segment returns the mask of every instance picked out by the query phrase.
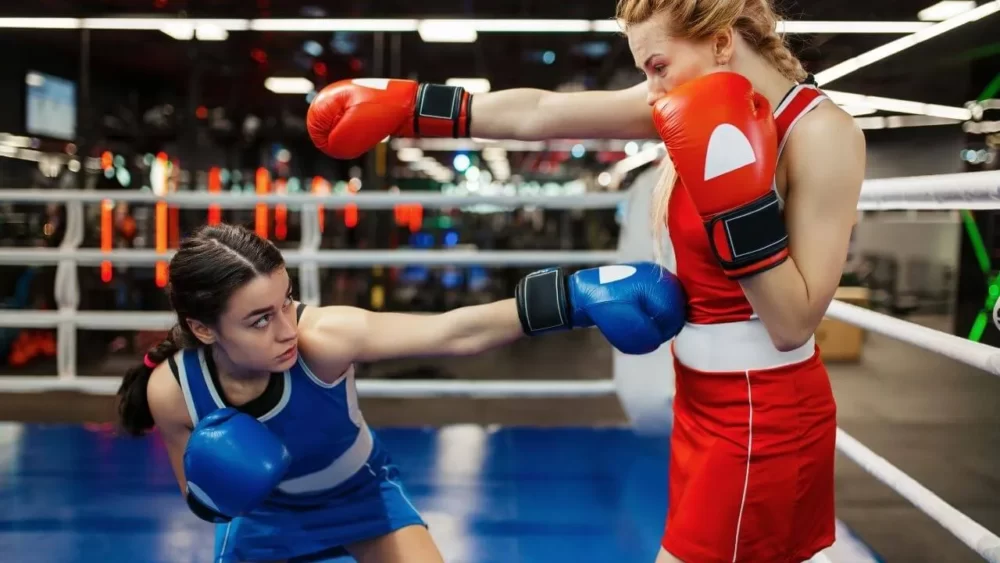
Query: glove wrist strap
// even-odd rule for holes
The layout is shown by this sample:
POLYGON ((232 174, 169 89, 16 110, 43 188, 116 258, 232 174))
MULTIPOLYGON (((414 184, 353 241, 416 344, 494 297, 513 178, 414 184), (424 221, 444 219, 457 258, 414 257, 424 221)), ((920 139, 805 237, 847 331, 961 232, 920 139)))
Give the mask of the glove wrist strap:
POLYGON ((518 314, 524 333, 530 336, 552 331, 572 329, 565 275, 561 270, 553 268, 531 273, 520 280, 515 290, 515 298, 518 314))
POLYGON ((200 500, 190 489, 185 496, 188 507, 197 517, 207 522, 214 523, 225 523, 232 520, 200 500))
POLYGON ((470 136, 471 120, 471 95, 463 87, 423 83, 417 89, 413 122, 414 137, 441 137, 464 138, 470 136))
POLYGON ((705 221, 712 249, 727 275, 732 279, 738 279, 759 273, 775 267, 786 260, 788 256, 788 237, 777 194, 773 189, 763 196, 737 208, 717 215, 705 221))

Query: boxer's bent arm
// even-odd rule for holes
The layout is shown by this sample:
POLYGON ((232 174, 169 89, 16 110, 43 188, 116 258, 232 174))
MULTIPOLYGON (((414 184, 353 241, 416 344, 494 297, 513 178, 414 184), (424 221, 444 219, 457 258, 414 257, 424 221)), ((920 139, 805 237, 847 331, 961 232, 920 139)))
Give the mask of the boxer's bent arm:
POLYGON ((803 118, 793 131, 785 150, 788 161, 788 192, 784 211, 789 240, 789 260, 766 272, 740 280, 746 296, 778 349, 789 350, 803 345, 814 334, 838 287, 846 261, 851 232, 856 219, 858 201, 865 170, 865 138, 851 116, 831 104, 825 104, 803 118))
POLYGON ((333 306, 320 308, 300 338, 308 347, 307 354, 321 362, 332 364, 345 361, 375 361, 395 358, 412 357, 473 355, 511 342, 524 336, 514 300, 508 299, 488 304, 463 307, 439 314, 416 314, 372 312, 358 308, 333 306), (324 350, 323 342, 329 343, 324 350))
POLYGON ((164 441, 174 473, 182 494, 186 494, 186 480, 184 475, 183 456, 193 425, 179 384, 174 377, 167 362, 163 362, 152 373, 147 389, 147 400, 157 429, 164 441))
POLYGON ((525 88, 511 89, 473 95, 471 113, 471 136, 492 139, 540 140, 566 138, 599 139, 658 139, 652 119, 651 109, 646 100, 647 89, 644 82, 627 89, 610 91, 557 92, 525 88))

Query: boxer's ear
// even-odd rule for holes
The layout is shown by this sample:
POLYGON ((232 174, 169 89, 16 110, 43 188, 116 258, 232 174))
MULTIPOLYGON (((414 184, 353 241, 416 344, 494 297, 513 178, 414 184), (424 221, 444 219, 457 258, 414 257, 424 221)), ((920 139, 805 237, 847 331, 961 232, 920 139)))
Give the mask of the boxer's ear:
POLYGON ((187 323, 191 333, 204 345, 211 345, 217 340, 215 331, 202 322, 192 319, 187 319, 187 323))
POLYGON ((712 53, 717 65, 721 66, 725 66, 729 64, 732 58, 736 39, 736 33, 733 27, 727 27, 713 35, 711 42, 712 53))

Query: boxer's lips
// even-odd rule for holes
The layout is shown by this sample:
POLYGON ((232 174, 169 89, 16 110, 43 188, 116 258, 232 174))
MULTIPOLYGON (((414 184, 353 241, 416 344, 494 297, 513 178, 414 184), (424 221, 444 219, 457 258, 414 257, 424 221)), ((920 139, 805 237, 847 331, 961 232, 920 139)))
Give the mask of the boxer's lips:
POLYGON ((277 358, 282 360, 286 360, 292 357, 296 353, 297 349, 297 345, 293 345, 290 347, 277 357, 277 358))

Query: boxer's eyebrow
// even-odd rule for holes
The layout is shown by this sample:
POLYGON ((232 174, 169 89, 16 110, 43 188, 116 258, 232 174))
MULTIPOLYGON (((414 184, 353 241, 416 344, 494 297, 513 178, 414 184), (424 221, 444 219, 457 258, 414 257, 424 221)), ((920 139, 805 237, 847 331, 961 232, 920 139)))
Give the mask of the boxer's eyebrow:
MULTIPOLYGON (((251 311, 242 319, 246 320, 254 316, 274 311, 274 307, 271 306, 260 308, 251 311)), ((290 279, 288 286, 285 293, 286 297, 292 293, 292 283, 290 279)))

